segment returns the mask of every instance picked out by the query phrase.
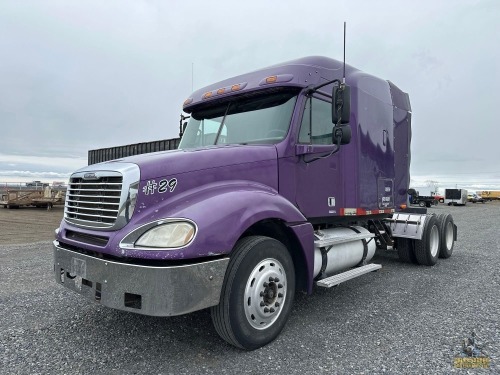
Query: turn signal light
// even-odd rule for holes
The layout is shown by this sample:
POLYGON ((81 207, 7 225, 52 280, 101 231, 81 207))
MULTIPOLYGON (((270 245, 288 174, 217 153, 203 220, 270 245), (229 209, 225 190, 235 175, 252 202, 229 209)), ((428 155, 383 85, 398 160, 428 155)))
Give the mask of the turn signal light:
POLYGON ((407 207, 407 205, 405 204, 401 204, 400 207, 402 209, 406 209, 407 207))

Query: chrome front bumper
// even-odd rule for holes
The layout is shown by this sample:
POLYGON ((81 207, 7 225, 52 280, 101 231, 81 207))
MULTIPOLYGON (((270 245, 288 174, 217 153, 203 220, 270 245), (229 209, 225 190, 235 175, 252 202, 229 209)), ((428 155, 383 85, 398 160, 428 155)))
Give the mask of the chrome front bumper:
POLYGON ((54 240, 54 269, 56 282, 98 303, 116 309, 154 316, 169 316, 180 315, 219 304, 220 294, 229 258, 215 260, 189 265, 162 267, 145 266, 105 260, 82 254, 61 247, 58 242, 54 240))

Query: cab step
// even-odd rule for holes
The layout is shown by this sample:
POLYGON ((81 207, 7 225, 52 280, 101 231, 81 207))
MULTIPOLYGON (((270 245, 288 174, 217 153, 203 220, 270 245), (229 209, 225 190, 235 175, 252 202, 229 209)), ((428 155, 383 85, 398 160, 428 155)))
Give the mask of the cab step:
POLYGON ((370 272, 377 271, 383 267, 379 264, 369 264, 364 266, 358 267, 342 273, 332 276, 316 281, 316 285, 320 287, 324 287, 329 288, 340 284, 341 283, 365 274, 370 272))

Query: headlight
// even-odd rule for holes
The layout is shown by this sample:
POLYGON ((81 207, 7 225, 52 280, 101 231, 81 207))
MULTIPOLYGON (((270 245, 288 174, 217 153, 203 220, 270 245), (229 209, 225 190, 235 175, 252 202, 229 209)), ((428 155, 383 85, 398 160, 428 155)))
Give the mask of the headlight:
POLYGON ((195 229, 194 225, 188 222, 180 221, 178 222, 170 222, 153 227, 140 236, 135 243, 135 247, 144 247, 167 248, 177 248, 185 246, 191 242, 195 234, 195 229))

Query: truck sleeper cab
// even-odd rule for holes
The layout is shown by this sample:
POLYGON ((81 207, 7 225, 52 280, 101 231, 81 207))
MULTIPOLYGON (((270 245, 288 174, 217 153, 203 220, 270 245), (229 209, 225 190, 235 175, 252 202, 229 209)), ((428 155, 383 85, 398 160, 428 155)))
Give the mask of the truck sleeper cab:
POLYGON ((424 210, 410 211, 406 210, 410 159, 411 111, 408 96, 393 84, 346 66, 346 87, 341 83, 342 63, 323 57, 306 57, 228 79, 194 92, 184 103, 184 110, 190 117, 178 150, 135 156, 89 166, 74 173, 70 178, 63 220, 54 240, 54 271, 57 282, 105 306, 147 315, 172 316, 210 307, 214 326, 224 340, 240 348, 250 350, 266 345, 277 337, 288 319, 296 289, 312 293, 314 286, 330 287, 378 269, 380 265, 369 263, 377 249, 397 250, 401 260, 427 265, 434 265, 438 258, 451 257, 457 230, 451 215, 428 215, 424 210))

